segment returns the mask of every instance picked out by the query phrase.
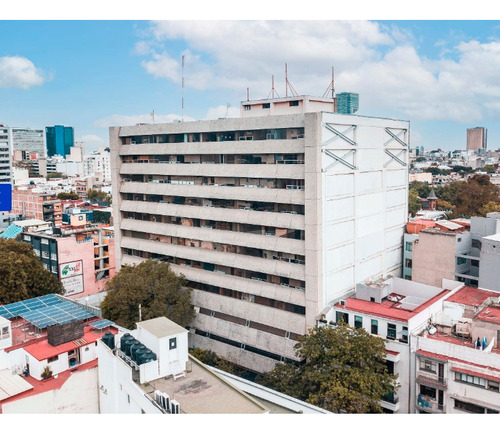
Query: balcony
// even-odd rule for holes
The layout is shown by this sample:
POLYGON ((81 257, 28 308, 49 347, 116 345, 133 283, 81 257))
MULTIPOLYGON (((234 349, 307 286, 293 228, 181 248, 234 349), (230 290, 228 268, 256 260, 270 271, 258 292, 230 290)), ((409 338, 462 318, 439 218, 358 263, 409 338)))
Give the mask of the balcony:
POLYGON ((447 388, 447 379, 443 377, 430 377, 420 373, 418 373, 416 380, 417 383, 426 385, 432 387, 437 387, 441 389, 446 388, 447 388))
POLYGON ((416 405, 417 409, 427 413, 445 413, 445 406, 437 403, 436 400, 428 396, 422 395, 418 395, 418 399, 416 405))

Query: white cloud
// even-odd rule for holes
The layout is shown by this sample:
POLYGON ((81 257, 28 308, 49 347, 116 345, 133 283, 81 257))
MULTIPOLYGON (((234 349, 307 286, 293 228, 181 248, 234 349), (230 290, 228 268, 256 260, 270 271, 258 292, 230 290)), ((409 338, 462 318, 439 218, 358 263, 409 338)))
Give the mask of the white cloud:
MULTIPOLYGON (((243 96, 249 88, 252 99, 268 97, 271 87, 271 79, 274 75, 275 88, 278 95, 285 96, 284 65, 288 63, 288 79, 298 94, 323 95, 331 81, 331 66, 335 67, 335 90, 360 93, 360 114, 390 113, 394 116, 416 119, 437 119, 470 122, 478 121, 488 114, 499 114, 496 100, 500 95, 500 82, 497 77, 500 66, 500 42, 483 43, 471 40, 445 46, 437 58, 429 58, 420 51, 420 37, 412 35, 409 31, 393 25, 389 27, 366 21, 228 21, 156 21, 151 23, 151 39, 142 41, 145 59, 141 64, 149 74, 179 83, 181 79, 181 54, 185 55, 185 86, 198 89, 238 90, 243 96), (179 41, 183 41, 183 52, 179 52, 179 41)), ((458 34, 453 37, 454 42, 463 36, 458 34)))
MULTIPOLYGON (((151 113, 146 114, 128 115, 115 114, 97 120, 93 123, 96 127, 107 128, 114 126, 126 126, 135 125, 140 123, 153 124, 153 118, 151 113)), ((173 114, 165 115, 155 113, 154 117, 154 123, 167 123, 183 119, 180 115, 173 114)), ((184 121, 189 121, 194 120, 191 118, 184 117, 184 121)))
POLYGON ((233 107, 229 105, 220 105, 220 106, 208 109, 207 114, 205 119, 212 120, 222 118, 240 118, 240 108, 233 107))
POLYGON ((0 88, 15 88, 28 89, 31 87, 41 85, 45 80, 44 73, 39 69, 27 58, 18 56, 7 56, 3 57, 0 57, 0 88))

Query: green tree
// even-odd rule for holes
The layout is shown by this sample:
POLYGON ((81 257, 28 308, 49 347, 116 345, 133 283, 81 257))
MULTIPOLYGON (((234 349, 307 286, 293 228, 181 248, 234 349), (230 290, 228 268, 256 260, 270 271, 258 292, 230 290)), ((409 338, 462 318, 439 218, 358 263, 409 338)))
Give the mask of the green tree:
POLYGON ((489 176, 485 174, 476 174, 471 177, 464 183, 460 187, 455 199, 456 213, 458 218, 459 217, 484 216, 484 207, 489 203, 500 204, 500 196, 497 188, 490 180, 489 176))
POLYGON ((125 266, 105 285, 108 292, 101 305, 103 316, 126 328, 132 329, 139 320, 139 304, 141 308, 141 319, 146 320, 158 317, 164 316, 176 323, 184 326, 189 324, 193 314, 191 303, 191 289, 186 286, 187 282, 183 276, 176 275, 170 268, 168 263, 151 260, 147 260, 135 266, 125 266))
POLYGON ((61 178, 63 177, 63 173, 59 172, 51 172, 53 173, 48 173, 46 177, 47 180, 54 178, 61 178))
POLYGON ((315 327, 306 335, 300 337, 295 347, 297 356, 305 360, 305 364, 280 363, 271 371, 261 376, 258 381, 264 385, 333 412, 362 413, 374 413, 381 412, 380 400, 385 396, 394 392, 397 387, 396 377, 388 372, 385 362, 385 340, 380 337, 374 336, 361 328, 356 329, 342 323, 335 327, 315 327))
POLYGON ((418 192, 416 189, 411 188, 409 191, 409 197, 408 210, 411 215, 414 216, 421 208, 422 203, 419 197, 418 192))
POLYGON ((70 191, 72 192, 60 192, 57 196, 58 199, 63 200, 76 200, 80 199, 79 195, 74 191, 70 191))
POLYGON ((104 192, 103 191, 90 189, 87 193, 87 196, 90 202, 95 203, 103 204, 107 206, 111 206, 112 200, 111 196, 104 192))
POLYGON ((410 183, 409 188, 412 189, 416 190, 419 197, 422 198, 427 198, 430 192, 431 188, 431 186, 427 183, 419 181, 414 181, 410 183))
POLYGON ((52 293, 58 294, 62 294, 64 290, 62 284, 54 275, 44 268, 42 262, 34 254, 29 244, 11 239, 0 239, 0 305, 7 304, 52 293))
POLYGON ((485 165, 483 169, 483 170, 489 174, 496 173, 496 169, 494 165, 485 165))
POLYGON ((456 204, 456 198, 459 191, 466 181, 456 180, 445 185, 439 186, 435 188, 435 192, 437 197, 442 200, 454 205, 456 204))

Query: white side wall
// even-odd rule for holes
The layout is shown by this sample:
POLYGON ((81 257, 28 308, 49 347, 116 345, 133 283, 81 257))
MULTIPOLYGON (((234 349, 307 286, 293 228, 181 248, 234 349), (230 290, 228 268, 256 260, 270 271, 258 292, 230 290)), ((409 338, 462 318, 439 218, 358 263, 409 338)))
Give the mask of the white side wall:
POLYGON ((409 140, 409 122, 323 113, 321 145, 317 148, 322 160, 321 168, 322 214, 318 217, 321 221, 324 244, 323 257, 324 280, 322 291, 325 304, 354 289, 356 283, 371 277, 390 274, 400 277, 402 260, 402 242, 407 216, 408 160, 408 147, 400 144, 387 133, 387 128, 407 144, 409 140), (357 145, 355 145, 332 132, 332 127, 357 145), (401 163, 388 155, 387 151, 397 156, 401 163), (344 160, 347 164, 335 159, 332 154, 344 160))
POLYGON ((68 380, 64 383, 60 389, 50 391, 5 404, 2 406, 3 414, 99 414, 98 389, 98 371, 97 367, 85 371, 72 373, 68 380))

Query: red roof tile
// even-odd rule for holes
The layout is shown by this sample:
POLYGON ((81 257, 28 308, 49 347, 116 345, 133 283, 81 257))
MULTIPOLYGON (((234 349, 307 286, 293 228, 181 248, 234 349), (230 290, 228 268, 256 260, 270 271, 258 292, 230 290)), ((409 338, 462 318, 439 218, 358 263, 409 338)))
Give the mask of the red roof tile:
POLYGON ((400 303, 390 303, 390 305, 385 301, 382 303, 368 301, 352 298, 345 299, 345 305, 335 304, 335 307, 340 308, 344 310, 363 313, 386 318, 402 321, 407 321, 446 295, 451 290, 444 290, 433 297, 429 299, 424 303, 412 310, 400 308, 400 303))
POLYGON ((86 326, 84 336, 77 340, 72 341, 55 346, 50 345, 47 340, 45 340, 32 344, 28 345, 23 349, 39 361, 42 361, 69 351, 94 343, 101 338, 104 333, 103 331, 95 331, 92 327, 86 326))
POLYGON ((492 297, 500 297, 500 293, 495 292, 486 290, 479 289, 474 287, 465 286, 448 298, 445 301, 457 303, 465 305, 477 307, 481 305, 487 298, 492 297))
POLYGON ((497 324, 500 324, 500 307, 495 307, 491 306, 485 308, 479 313, 474 317, 474 319, 497 324))

